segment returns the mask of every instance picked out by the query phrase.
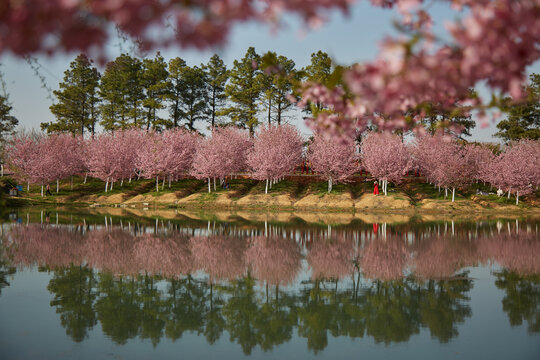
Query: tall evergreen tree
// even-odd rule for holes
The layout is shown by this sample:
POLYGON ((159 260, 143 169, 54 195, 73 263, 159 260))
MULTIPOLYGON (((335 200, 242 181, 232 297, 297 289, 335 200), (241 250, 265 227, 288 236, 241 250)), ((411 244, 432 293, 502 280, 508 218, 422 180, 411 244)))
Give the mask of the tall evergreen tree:
POLYGON ((7 94, 5 95, 0 95, 0 144, 5 141, 5 137, 13 133, 14 129, 18 124, 18 119, 11 114, 12 107, 9 102, 7 94))
POLYGON ((192 67, 186 66, 182 74, 184 85, 179 94, 180 96, 180 114, 182 119, 185 120, 187 126, 190 131, 195 131, 194 124, 197 121, 205 119, 206 110, 208 109, 208 96, 205 77, 205 72, 200 68, 196 66, 192 67))
POLYGON ((99 98, 97 93, 100 77, 100 75, 96 68, 92 65, 92 61, 84 54, 80 54, 75 60, 70 63, 70 68, 64 72, 64 80, 59 85, 60 89, 53 92, 58 100, 58 102, 50 106, 50 110, 56 118, 55 122, 47 122, 41 123, 41 129, 50 132, 67 132, 84 135, 85 129, 89 130, 93 136, 95 132, 95 126, 98 116, 98 108, 99 98))
POLYGON ((166 121, 158 117, 156 112, 164 107, 163 103, 168 95, 168 84, 167 80, 168 76, 167 65, 159 51, 154 59, 143 59, 141 79, 142 85, 145 91, 145 97, 142 101, 142 104, 145 109, 146 115, 146 128, 147 132, 151 128, 160 129, 164 126, 168 127, 166 121))
POLYGON ((101 125, 107 130, 123 129, 129 126, 141 127, 142 123, 141 112, 141 108, 142 100, 144 96, 142 82, 140 77, 142 69, 142 65, 141 61, 126 54, 122 54, 113 61, 107 64, 106 69, 102 77, 99 92, 103 102, 101 109, 102 118, 101 125))
POLYGON ((262 76, 263 80, 262 102, 267 111, 267 118, 269 126, 273 120, 280 126, 286 112, 292 108, 293 104, 289 101, 287 97, 292 94, 293 83, 299 80, 298 74, 295 70, 295 64, 293 60, 283 56, 278 56, 273 52, 267 52, 263 57, 263 65, 264 71, 262 76))
POLYGON ((530 74, 530 84, 527 89, 527 101, 523 103, 507 108, 508 114, 508 118, 499 122, 497 125, 499 131, 494 135, 508 141, 523 139, 532 139, 536 140, 540 139, 540 74, 530 74))
POLYGON ((217 115, 224 104, 227 97, 225 93, 225 86, 229 76, 229 72, 226 67, 222 59, 215 53, 210 59, 208 63, 202 67, 205 72, 208 91, 208 103, 210 119, 210 124, 211 128, 214 128, 217 115))
POLYGON ((179 57, 175 57, 169 61, 169 76, 168 80, 169 88, 169 96, 170 100, 169 111, 172 118, 172 126, 175 127, 179 126, 179 124, 181 117, 181 93, 185 86, 184 79, 183 75, 184 69, 187 65, 185 61, 179 57))
MULTIPOLYGON (((311 63, 303 69, 306 81, 317 83, 326 84, 328 83, 332 75, 332 61, 329 55, 324 52, 319 50, 317 53, 311 53, 311 63)), ((318 103, 316 104, 312 104, 307 108, 304 110, 309 113, 315 113, 325 108, 322 103, 318 103)))
POLYGON ((233 124, 249 129, 251 136, 258 124, 257 112, 258 114, 258 101, 261 95, 263 84, 261 72, 259 68, 260 57, 256 52, 254 48, 250 46, 242 60, 234 60, 234 65, 230 72, 230 81, 225 88, 225 93, 234 105, 224 110, 222 114, 230 116, 233 124))

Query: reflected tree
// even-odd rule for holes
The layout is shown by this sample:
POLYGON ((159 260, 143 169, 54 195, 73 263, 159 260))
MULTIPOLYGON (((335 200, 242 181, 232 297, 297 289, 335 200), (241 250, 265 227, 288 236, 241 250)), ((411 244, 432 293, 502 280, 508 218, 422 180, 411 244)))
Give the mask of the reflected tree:
POLYGON ((56 308, 56 312, 60 315, 61 324, 66 330, 67 335, 71 337, 75 342, 80 342, 88 337, 88 331, 92 329, 97 322, 97 317, 93 307, 94 301, 96 299, 95 284, 95 278, 93 270, 86 266, 74 265, 69 267, 55 270, 47 288, 55 296, 50 303, 51 306, 56 308))
POLYGON ((522 276, 515 272, 504 269, 504 270, 494 273, 497 279, 494 284, 500 289, 505 291, 505 296, 502 301, 503 311, 507 313, 511 326, 519 326, 527 321, 529 333, 540 333, 540 275, 528 275, 522 276))

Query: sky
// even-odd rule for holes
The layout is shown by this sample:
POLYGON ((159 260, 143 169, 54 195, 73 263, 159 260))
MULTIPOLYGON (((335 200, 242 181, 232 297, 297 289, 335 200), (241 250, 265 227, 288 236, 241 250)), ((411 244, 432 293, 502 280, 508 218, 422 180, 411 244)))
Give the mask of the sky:
MULTIPOLYGON (((392 24, 399 16, 395 10, 382 9, 373 7, 365 0, 353 7, 349 15, 345 16, 338 12, 328 13, 329 21, 319 29, 307 31, 298 19, 293 17, 284 18, 286 26, 274 32, 266 25, 250 23, 237 25, 230 34, 228 43, 220 48, 202 52, 194 50, 171 48, 160 51, 166 60, 179 56, 192 66, 207 62, 211 55, 218 52, 229 68, 235 59, 243 57, 248 47, 254 46, 259 54, 269 51, 274 51, 279 55, 284 55, 294 60, 298 68, 309 64, 311 54, 320 50, 327 52, 336 63, 343 65, 368 61, 375 58, 379 50, 380 41, 386 36, 397 34, 392 24)), ((5 53, 0 58, 1 67, 10 101, 13 107, 13 115, 18 118, 21 127, 39 129, 39 123, 54 121, 54 117, 48 108, 53 102, 48 91, 43 88, 40 78, 26 61, 5 53)), ((56 90, 71 62, 78 54, 58 54, 51 57, 37 57, 40 68, 39 72, 50 89, 56 90)), ((435 23, 435 32, 441 36, 445 36, 443 25, 445 20, 456 18, 456 13, 443 4, 435 3, 429 9, 435 23)), ((491 136, 496 130, 494 124, 484 129, 477 128, 472 131, 472 140, 487 141, 499 141, 491 136)), ((115 38, 106 46, 111 59, 123 52, 129 52, 131 46, 115 38)), ((299 127, 304 136, 311 132, 305 125, 300 112, 294 112, 289 122, 299 127)), ((540 61, 527 69, 528 73, 540 73, 540 61)), ((200 122, 196 127, 201 129, 206 126, 200 122)), ((479 89, 480 94, 487 94, 484 89, 479 89)), ((155 55, 150 52, 149 57, 155 55)))

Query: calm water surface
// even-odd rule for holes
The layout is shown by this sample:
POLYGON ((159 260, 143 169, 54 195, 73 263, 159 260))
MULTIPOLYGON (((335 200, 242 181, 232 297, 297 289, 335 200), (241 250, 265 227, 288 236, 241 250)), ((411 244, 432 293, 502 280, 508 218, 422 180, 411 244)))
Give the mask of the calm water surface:
POLYGON ((0 359, 141 359, 158 358, 211 359, 357 358, 378 359, 540 359, 540 220, 531 218, 487 219, 476 221, 429 220, 418 217, 388 223, 355 219, 339 225, 313 224, 292 216, 286 221, 249 221, 233 214, 223 221, 214 216, 178 216, 173 219, 125 217, 93 213, 19 210, 3 218, 0 230, 0 359))

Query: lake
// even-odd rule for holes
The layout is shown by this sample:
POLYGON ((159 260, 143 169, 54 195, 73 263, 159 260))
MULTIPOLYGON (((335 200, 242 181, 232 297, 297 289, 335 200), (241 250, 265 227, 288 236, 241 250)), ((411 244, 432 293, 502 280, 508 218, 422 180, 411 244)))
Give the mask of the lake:
POLYGON ((125 212, 19 209, 5 215, 0 228, 0 359, 138 359, 161 358, 203 359, 278 359, 295 358, 338 359, 349 357, 373 359, 540 359, 540 241, 538 217, 488 218, 455 218, 368 214, 337 222, 337 214, 246 216, 205 213, 137 216, 125 212))

